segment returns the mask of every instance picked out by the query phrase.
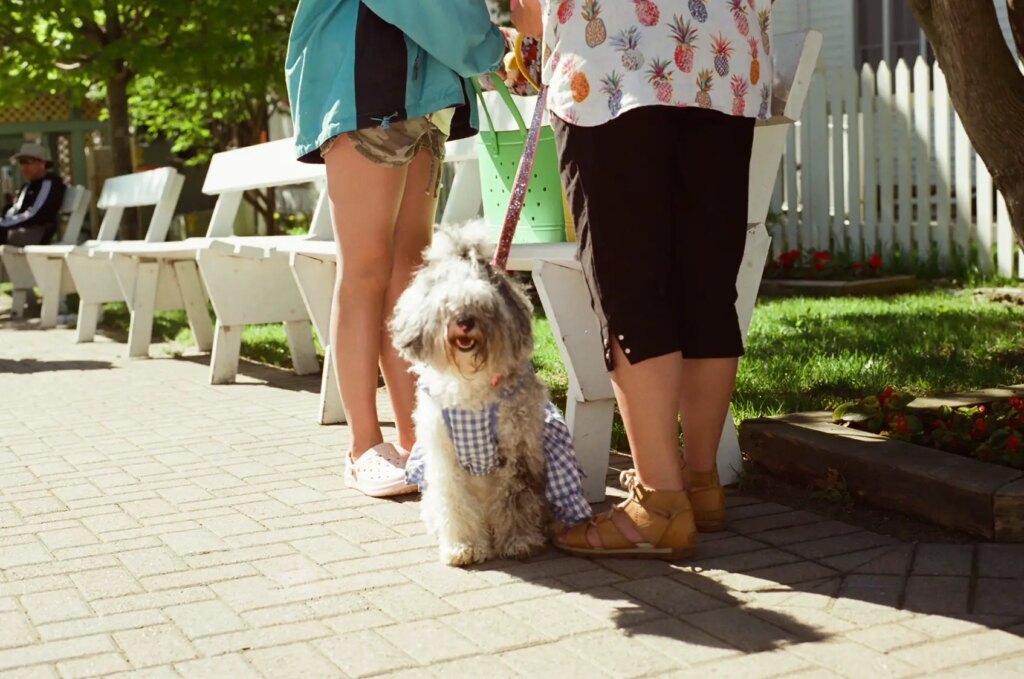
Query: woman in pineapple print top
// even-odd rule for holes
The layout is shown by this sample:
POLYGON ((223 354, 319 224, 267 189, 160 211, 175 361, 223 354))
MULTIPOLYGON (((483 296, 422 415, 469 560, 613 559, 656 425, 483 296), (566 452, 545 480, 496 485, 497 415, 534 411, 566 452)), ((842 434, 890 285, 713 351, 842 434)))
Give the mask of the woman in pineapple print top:
POLYGON ((725 521, 724 496, 716 471, 716 454, 743 349, 735 303, 735 284, 746 240, 749 169, 755 120, 770 116, 772 0, 513 0, 513 19, 523 33, 544 36, 544 76, 564 181, 579 236, 579 256, 604 338, 605 356, 637 469, 622 473, 628 500, 585 525, 566 527, 556 538, 557 547, 579 555, 682 558, 695 552, 698 531, 721 530, 725 521), (681 419, 686 449, 680 452, 678 430, 681 419))

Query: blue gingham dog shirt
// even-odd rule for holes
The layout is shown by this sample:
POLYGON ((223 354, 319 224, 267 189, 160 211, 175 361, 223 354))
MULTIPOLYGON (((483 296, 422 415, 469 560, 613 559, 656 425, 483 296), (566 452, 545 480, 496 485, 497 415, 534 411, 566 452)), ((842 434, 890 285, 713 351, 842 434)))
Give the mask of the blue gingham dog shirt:
MULTIPOLYGON (((571 526, 590 519, 592 511, 583 494, 581 479, 582 473, 575 456, 571 436, 559 410, 552 402, 545 404, 542 440, 546 469, 545 493, 556 519, 571 526)), ((487 408, 479 411, 442 407, 442 414, 448 433, 454 444, 458 463, 471 475, 484 476, 493 472, 498 466, 497 418, 498 404, 493 404, 487 408)), ((424 450, 418 441, 412 451, 406 467, 407 481, 424 489, 424 450)))

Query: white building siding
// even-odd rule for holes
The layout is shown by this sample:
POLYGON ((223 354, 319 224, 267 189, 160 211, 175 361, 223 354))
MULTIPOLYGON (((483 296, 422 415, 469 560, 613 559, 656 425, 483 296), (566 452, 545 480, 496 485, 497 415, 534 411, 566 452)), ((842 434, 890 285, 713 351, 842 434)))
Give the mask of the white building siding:
MULTIPOLYGON (((819 66, 831 70, 839 68, 851 68, 855 65, 856 43, 856 23, 855 0, 778 0, 774 7, 774 32, 780 34, 812 28, 823 33, 824 43, 819 66)), ((993 0, 1007 44, 1015 50, 1009 23, 1006 0, 993 0)), ((880 0, 868 0, 876 3, 880 0)))
POLYGON ((855 17, 853 0, 778 0, 773 8, 774 24, 774 33, 779 34, 812 28, 823 33, 824 41, 819 66, 829 70, 852 67, 854 63, 855 17))

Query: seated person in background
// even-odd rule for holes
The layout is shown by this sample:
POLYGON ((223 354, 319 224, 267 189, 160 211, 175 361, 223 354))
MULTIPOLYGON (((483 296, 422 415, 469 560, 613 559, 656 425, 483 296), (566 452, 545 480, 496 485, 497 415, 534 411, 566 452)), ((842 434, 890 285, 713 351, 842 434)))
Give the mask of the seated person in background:
POLYGON ((49 243, 58 231, 59 213, 66 187, 58 175, 48 170, 48 152, 41 144, 25 143, 11 160, 19 164, 22 177, 26 182, 16 196, 13 204, 0 218, 0 245, 5 244, 20 246, 49 243))

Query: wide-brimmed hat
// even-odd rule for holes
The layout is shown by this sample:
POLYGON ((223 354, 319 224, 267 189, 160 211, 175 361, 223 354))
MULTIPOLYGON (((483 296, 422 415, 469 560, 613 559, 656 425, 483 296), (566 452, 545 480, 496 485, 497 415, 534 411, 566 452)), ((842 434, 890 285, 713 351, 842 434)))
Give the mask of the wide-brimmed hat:
POLYGON ((15 162, 21 158, 31 158, 47 162, 51 161, 49 151, 43 145, 32 142, 24 142, 19 151, 11 157, 11 162, 15 162))

